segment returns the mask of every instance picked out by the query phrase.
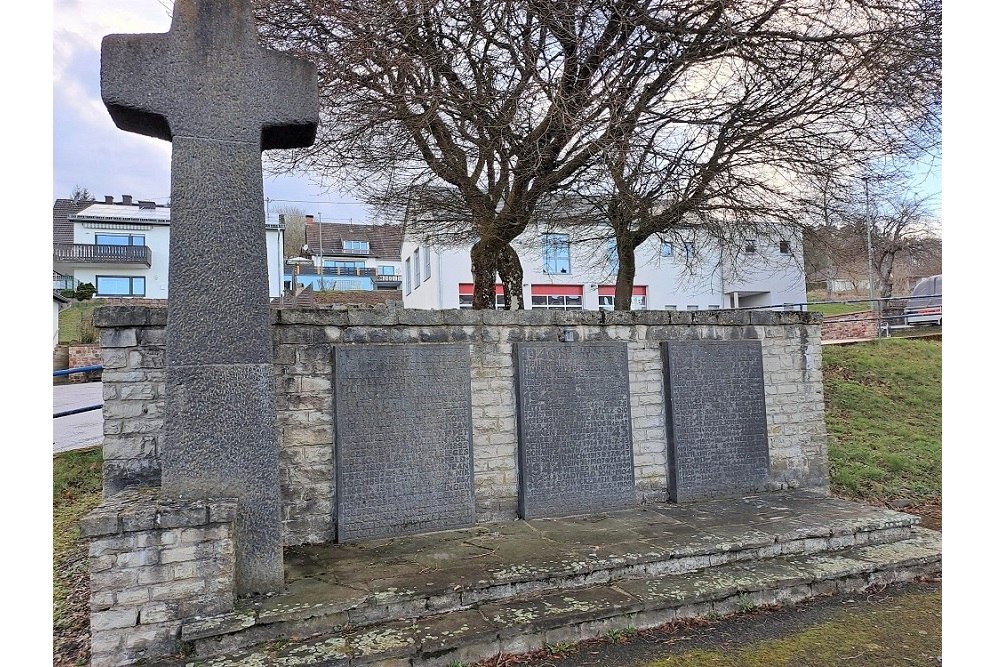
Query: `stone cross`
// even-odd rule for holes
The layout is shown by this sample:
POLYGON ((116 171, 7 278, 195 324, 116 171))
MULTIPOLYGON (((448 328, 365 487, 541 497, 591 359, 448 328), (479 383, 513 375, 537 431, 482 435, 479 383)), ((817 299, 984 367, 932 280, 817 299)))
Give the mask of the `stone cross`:
POLYGON ((160 454, 163 494, 179 497, 238 497, 236 592, 244 594, 279 590, 283 585, 280 493, 268 297, 261 150, 310 146, 318 124, 317 68, 308 62, 260 47, 249 0, 176 0, 170 31, 162 34, 107 35, 102 44, 101 83, 103 100, 118 128, 172 141, 171 220, 166 358, 165 436, 160 454))

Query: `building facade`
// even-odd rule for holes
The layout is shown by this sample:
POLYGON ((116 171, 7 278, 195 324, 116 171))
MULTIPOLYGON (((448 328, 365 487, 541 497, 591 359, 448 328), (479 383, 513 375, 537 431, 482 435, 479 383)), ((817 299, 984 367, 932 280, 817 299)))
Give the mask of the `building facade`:
POLYGON ((353 291, 398 290, 402 282, 401 262, 402 226, 385 224, 375 225, 356 224, 344 222, 319 222, 311 215, 306 215, 304 258, 291 258, 285 263, 283 280, 285 291, 293 291, 294 287, 311 287, 316 291, 353 291))
MULTIPOLYGON (((148 201, 134 201, 130 195, 124 195, 118 203, 109 195, 101 202, 73 202, 69 200, 57 200, 53 210, 54 226, 53 269, 61 281, 68 286, 91 282, 96 288, 95 298, 121 297, 130 298, 163 299, 168 298, 170 206, 148 201)), ((267 257, 269 297, 281 296, 283 230, 280 224, 267 224, 265 231, 267 257)), ((212 267, 206 267, 207 280, 212 280, 212 267)))
MULTIPOLYGON (((648 240, 636 249, 636 268, 631 307, 635 310, 708 310, 746 307, 769 308, 804 303, 806 298, 801 236, 790 229, 785 239, 747 239, 739 252, 725 251, 716 240, 693 228, 674 241, 648 240)), ((574 239, 574 232, 549 229, 528 231, 512 243, 522 263, 525 309, 614 310, 617 256, 613 240, 574 239)), ((407 237, 402 244, 402 286, 404 307, 426 309, 472 308, 473 287, 469 247, 435 247, 407 237)), ((501 284, 497 284, 496 308, 504 308, 505 297, 501 284)))

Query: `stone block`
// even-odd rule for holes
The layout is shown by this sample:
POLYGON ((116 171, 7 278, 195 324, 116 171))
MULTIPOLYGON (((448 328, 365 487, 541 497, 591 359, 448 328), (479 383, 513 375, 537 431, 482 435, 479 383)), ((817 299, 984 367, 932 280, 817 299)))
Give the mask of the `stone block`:
POLYGON ((663 342, 664 386, 668 418, 669 465, 673 498, 678 502, 700 499, 736 496, 746 492, 763 490, 769 474, 769 456, 761 347, 754 341, 663 342))
POLYGON ((135 608, 113 609, 111 610, 92 613, 90 617, 90 629, 94 632, 124 628, 130 628, 138 625, 139 609, 135 608))
POLYGON ((566 515, 629 506, 635 503, 628 379, 627 346, 623 343, 582 343, 564 344, 518 343, 516 347, 516 375, 518 418, 520 515, 525 518, 566 515))
POLYGON ((337 346, 335 356, 337 532, 339 540, 400 535, 409 533, 454 528, 475 523, 472 491, 470 366, 468 345, 447 345, 337 346))

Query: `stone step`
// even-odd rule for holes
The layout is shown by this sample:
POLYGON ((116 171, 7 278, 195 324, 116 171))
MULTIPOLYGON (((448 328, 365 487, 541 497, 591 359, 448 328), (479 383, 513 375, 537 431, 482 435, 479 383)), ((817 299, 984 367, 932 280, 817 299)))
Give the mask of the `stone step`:
POLYGON ((305 548, 290 559, 288 591, 225 615, 185 622, 180 639, 194 644, 197 655, 220 654, 287 637, 330 633, 404 619, 413 619, 546 592, 563 592, 616 582, 668 577, 733 563, 746 563, 782 556, 805 555, 897 541, 911 537, 919 518, 826 497, 789 493, 782 497, 692 506, 670 505, 598 515, 511 523, 377 542, 305 548))
POLYGON ((792 603, 824 594, 862 591, 868 588, 939 574, 941 566, 941 534, 917 527, 910 538, 890 543, 850 547, 835 552, 776 556, 759 561, 740 561, 709 567, 680 577, 667 575, 624 580, 575 589, 543 592, 498 602, 484 602, 467 609, 431 615, 416 619, 389 621, 300 641, 281 641, 242 653, 187 661, 188 667, 257 667, 266 665, 342 667, 371 664, 396 667, 439 666, 473 663, 500 653, 511 654, 541 649, 548 645, 580 641, 616 632, 655 627, 675 620, 716 614, 722 616, 763 606, 792 603))

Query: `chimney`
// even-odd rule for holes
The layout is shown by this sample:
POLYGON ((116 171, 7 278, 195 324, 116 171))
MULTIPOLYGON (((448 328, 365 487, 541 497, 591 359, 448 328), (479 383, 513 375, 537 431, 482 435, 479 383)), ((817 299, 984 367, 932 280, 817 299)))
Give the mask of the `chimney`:
POLYGON ((284 215, 283 213, 278 215, 278 224, 284 226, 285 224, 285 213, 284 215))
POLYGON ((154 201, 138 200, 138 205, 140 209, 155 209, 156 205, 154 201))
POLYGON ((132 205, 132 196, 130 195, 124 195, 123 193, 122 198, 122 202, 120 202, 124 205, 132 205))
POLYGON ((305 216, 306 220, 306 224, 309 225, 314 224, 314 216, 310 214, 306 215, 305 216))
POLYGON ((114 202, 114 198, 115 197, 106 195, 104 198, 105 202, 103 203, 108 204, 113 204, 114 202))

